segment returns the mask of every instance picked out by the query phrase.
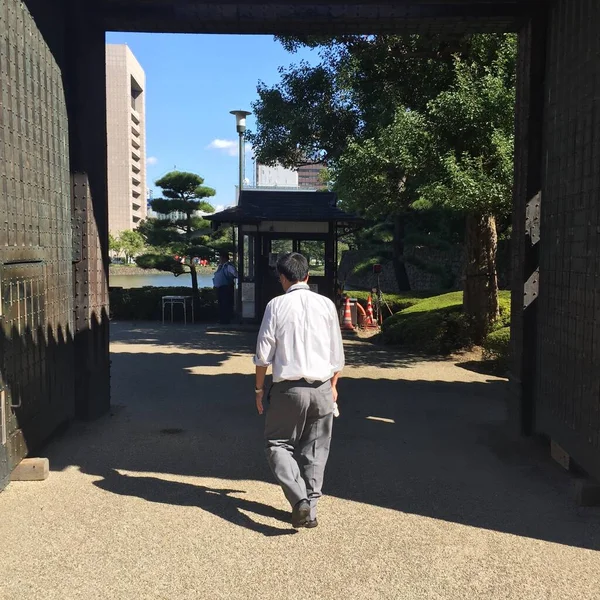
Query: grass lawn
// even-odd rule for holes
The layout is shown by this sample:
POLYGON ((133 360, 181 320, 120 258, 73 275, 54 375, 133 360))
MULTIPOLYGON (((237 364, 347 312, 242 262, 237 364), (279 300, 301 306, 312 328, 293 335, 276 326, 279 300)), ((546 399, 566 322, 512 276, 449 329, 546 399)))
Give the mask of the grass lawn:
MULTIPOLYGON (((463 292, 459 291, 433 296, 420 300, 397 312, 385 321, 382 330, 382 336, 385 343, 399 345, 432 354, 447 354, 471 347, 473 342, 470 332, 470 324, 462 309, 463 292)), ((501 291, 499 300, 500 306, 500 316, 492 328, 491 335, 500 330, 505 330, 510 324, 510 291, 501 291)), ((500 338, 505 341, 506 332, 500 338)), ((501 342, 498 348, 503 347, 501 342)))

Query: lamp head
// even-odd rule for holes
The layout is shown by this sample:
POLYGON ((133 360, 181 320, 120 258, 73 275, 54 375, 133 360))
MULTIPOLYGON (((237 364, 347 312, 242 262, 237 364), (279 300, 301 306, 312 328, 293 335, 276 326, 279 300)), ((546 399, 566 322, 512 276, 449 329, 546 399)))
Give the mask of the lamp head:
POLYGON ((248 111, 240 110, 235 110, 229 112, 236 117, 236 129, 239 134, 243 134, 246 130, 246 120, 247 116, 251 115, 252 113, 248 111))

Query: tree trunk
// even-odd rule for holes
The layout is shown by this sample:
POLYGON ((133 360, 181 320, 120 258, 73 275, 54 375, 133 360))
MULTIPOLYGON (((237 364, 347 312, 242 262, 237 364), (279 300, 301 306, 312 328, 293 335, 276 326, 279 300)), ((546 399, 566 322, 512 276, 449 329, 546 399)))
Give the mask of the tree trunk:
POLYGON ((191 220, 192 216, 191 212, 186 212, 186 216, 185 237, 187 245, 191 244, 192 240, 192 229, 191 220))
POLYGON ((198 276, 196 266, 190 258, 190 270, 192 285, 192 301, 194 305, 194 314, 196 315, 198 314, 200 297, 199 293, 198 280, 198 276))
POLYGON ((497 240, 496 222, 494 216, 474 215, 467 216, 466 231, 466 257, 464 295, 463 305, 465 314, 472 320, 474 341, 478 344, 482 343, 488 333, 490 326, 499 315, 498 286, 496 264, 497 240))
POLYGON ((394 215, 394 226, 392 246, 392 261, 396 280, 399 292, 410 291, 410 284, 404 260, 405 219, 403 215, 394 215))

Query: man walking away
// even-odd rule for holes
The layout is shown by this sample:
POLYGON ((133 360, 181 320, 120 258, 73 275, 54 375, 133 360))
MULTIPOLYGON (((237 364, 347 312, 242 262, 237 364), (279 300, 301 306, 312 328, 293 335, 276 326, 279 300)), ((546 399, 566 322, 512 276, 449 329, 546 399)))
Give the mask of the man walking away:
POLYGON ((219 312, 219 320, 221 324, 230 324, 233 317, 234 307, 234 282, 238 275, 235 266, 230 261, 230 257, 228 252, 220 252, 219 265, 213 277, 213 283, 217 293, 219 312))
POLYGON ((311 291, 308 285, 308 262, 302 254, 290 253, 279 259, 277 269, 285 294, 274 298, 267 306, 259 334, 254 362, 256 366, 256 403, 259 414, 263 413, 264 384, 267 368, 272 365, 273 385, 268 396, 265 429, 266 455, 272 471, 292 507, 292 525, 296 528, 317 526, 316 508, 321 492, 331 439, 334 405, 338 401, 337 381, 344 364, 344 352, 338 316, 334 304, 328 299, 311 291))

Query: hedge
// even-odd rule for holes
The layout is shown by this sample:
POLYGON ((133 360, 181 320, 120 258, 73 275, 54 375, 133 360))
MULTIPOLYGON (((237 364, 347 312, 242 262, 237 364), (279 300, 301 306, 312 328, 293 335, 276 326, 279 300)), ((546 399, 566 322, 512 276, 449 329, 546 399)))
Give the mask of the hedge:
POLYGON ((484 355, 484 359, 496 363, 499 368, 506 369, 509 367, 510 355, 510 327, 506 326, 491 332, 487 337, 483 345, 484 355))
POLYGON ((511 291, 500 291, 499 296, 499 305, 500 315, 498 319, 492 327, 492 332, 506 327, 510 327, 511 319, 511 291))
MULTIPOLYGON (((112 319, 123 320, 161 320, 161 297, 168 295, 192 295, 192 289, 188 287, 144 287, 127 289, 119 288, 110 288, 110 314, 112 319)), ((195 307, 195 321, 200 322, 211 322, 218 320, 218 309, 216 293, 213 288, 200 288, 200 301, 195 307)), ((174 320, 183 320, 181 307, 174 307, 174 320)), ((170 319, 170 307, 166 316, 170 319)))
MULTIPOLYGON (((425 299, 399 312, 384 321, 382 329, 382 338, 385 343, 399 345, 418 351, 434 354, 447 354, 471 347, 473 342, 469 320, 463 312, 463 292, 452 292, 425 299)), ((492 328, 492 332, 505 328, 510 322, 510 292, 500 292, 500 317, 492 328)))

